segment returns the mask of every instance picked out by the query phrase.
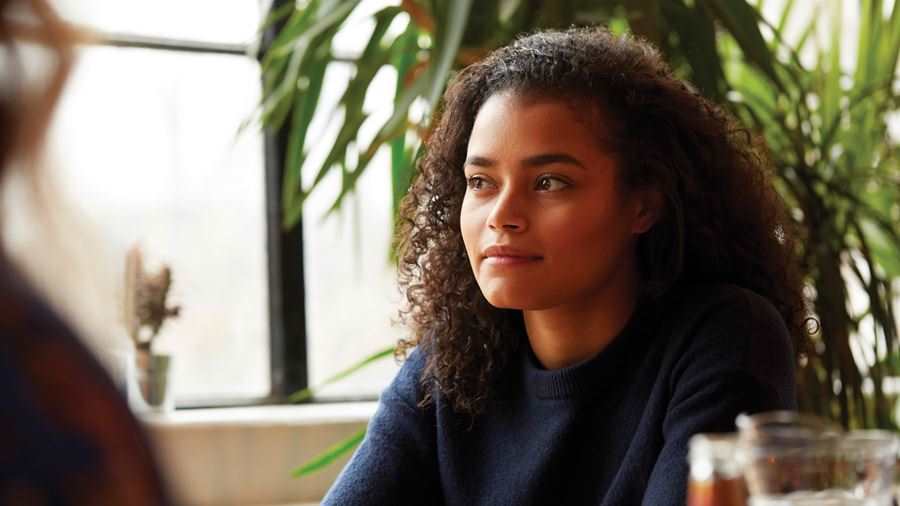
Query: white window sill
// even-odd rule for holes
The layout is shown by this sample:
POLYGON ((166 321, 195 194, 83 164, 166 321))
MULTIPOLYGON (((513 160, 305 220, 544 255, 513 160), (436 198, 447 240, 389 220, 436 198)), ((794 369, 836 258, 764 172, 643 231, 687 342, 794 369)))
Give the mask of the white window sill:
POLYGON ((374 413, 378 402, 347 402, 297 405, 279 405, 177 410, 164 414, 148 413, 139 415, 145 423, 153 427, 166 428, 185 426, 197 427, 202 426, 218 427, 227 426, 254 426, 287 425, 296 426, 341 423, 366 422, 374 413))
POLYGON ((290 406, 269 406, 184 410, 163 414, 140 415, 156 446, 160 463, 172 489, 182 505, 246 505, 299 504, 319 501, 344 465, 349 454, 326 468, 308 477, 294 478, 290 474, 292 470, 363 428, 376 409, 378 402, 353 402, 290 406))

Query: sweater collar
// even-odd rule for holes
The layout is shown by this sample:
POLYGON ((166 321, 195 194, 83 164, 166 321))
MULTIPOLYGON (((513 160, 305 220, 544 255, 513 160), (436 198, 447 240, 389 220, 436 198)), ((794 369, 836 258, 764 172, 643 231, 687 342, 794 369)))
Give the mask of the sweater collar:
POLYGON ((631 354, 640 352, 640 342, 645 340, 647 333, 646 326, 640 324, 647 312, 643 311, 636 311, 619 334, 598 354, 581 362, 568 367, 552 370, 544 369, 540 364, 526 338, 521 347, 522 380, 526 392, 541 399, 564 399, 588 396, 602 392, 621 379, 621 373, 627 366, 631 354))

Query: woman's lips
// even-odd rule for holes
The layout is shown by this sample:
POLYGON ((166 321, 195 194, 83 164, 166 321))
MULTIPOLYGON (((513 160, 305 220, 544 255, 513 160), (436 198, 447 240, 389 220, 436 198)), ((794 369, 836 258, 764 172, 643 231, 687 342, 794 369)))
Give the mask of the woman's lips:
POLYGON ((506 266, 522 265, 535 263, 543 259, 541 257, 527 256, 519 256, 500 255, 496 256, 489 256, 484 259, 484 263, 489 265, 506 266))
POLYGON ((542 257, 524 249, 520 249, 511 245, 505 244, 496 244, 486 248, 483 252, 484 257, 483 261, 489 265, 505 266, 522 265, 531 264, 542 260, 542 257))

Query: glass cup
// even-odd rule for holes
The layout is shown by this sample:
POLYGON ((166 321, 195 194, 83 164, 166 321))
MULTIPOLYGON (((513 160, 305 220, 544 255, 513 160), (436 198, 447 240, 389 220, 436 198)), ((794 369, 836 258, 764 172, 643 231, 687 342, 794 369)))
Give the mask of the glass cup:
POLYGON ((744 475, 749 492, 751 506, 892 506, 892 489, 898 446, 897 436, 887 431, 862 431, 842 432, 840 428, 822 419, 791 412, 772 412, 750 416, 742 415, 737 422, 740 435, 739 445, 744 467, 744 475))
POLYGON ((698 434, 692 437, 689 444, 689 480, 687 498, 687 506, 746 506, 747 502, 742 466, 738 453, 738 435, 734 433, 728 434, 698 434))

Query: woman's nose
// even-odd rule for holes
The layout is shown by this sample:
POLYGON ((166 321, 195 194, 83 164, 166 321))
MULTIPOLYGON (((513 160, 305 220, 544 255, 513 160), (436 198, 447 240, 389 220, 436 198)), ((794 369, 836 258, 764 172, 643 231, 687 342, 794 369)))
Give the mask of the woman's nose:
POLYGON ((517 231, 518 232, 524 231, 527 227, 527 219, 522 198, 509 189, 505 190, 497 198, 487 222, 488 227, 493 230, 517 231))

